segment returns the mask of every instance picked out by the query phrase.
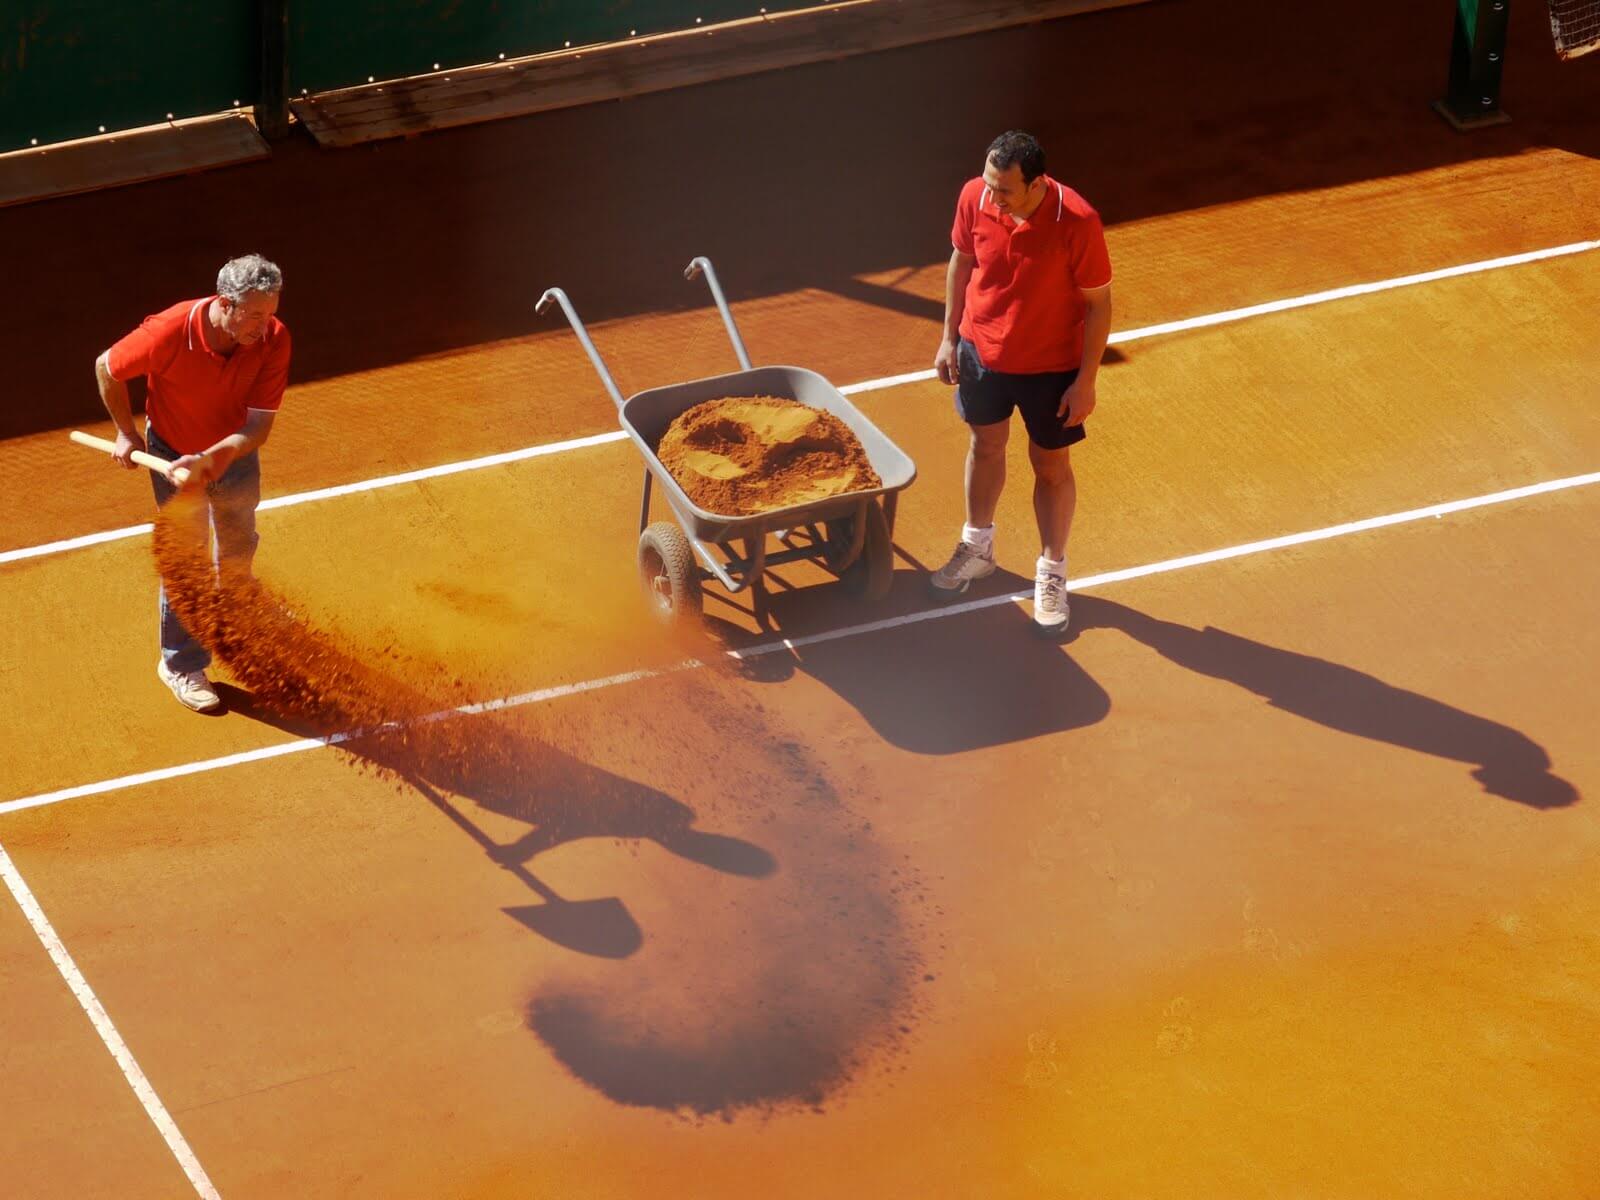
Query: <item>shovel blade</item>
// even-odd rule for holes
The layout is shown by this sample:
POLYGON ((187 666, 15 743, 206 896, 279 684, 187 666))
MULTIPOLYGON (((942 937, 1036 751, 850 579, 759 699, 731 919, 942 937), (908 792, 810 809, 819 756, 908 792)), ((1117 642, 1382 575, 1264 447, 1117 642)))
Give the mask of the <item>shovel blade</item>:
POLYGON ((642 932, 620 899, 614 898, 575 901, 555 900, 544 903, 502 909, 511 917, 546 939, 567 949, 599 957, 618 959, 628 957, 640 948, 643 940, 642 932))

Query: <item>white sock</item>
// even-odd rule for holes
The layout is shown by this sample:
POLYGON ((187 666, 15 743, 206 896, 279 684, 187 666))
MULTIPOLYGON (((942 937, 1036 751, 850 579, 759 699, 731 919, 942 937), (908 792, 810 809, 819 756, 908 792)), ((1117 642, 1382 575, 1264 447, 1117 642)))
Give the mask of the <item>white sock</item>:
POLYGON ((1051 559, 1041 554, 1036 563, 1036 571, 1041 574, 1047 574, 1065 578, 1066 570, 1066 561, 1065 557, 1059 560, 1051 559))
POLYGON ((993 524, 980 528, 964 523, 962 534, 962 540, 966 543, 973 546, 986 554, 992 553, 994 530, 993 524))

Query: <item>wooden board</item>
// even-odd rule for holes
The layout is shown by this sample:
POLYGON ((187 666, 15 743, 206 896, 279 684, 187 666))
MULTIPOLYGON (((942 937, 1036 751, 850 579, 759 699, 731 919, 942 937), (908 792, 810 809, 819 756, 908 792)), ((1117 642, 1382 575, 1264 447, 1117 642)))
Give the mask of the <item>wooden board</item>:
POLYGON ((1144 2, 1140 0, 1023 0, 1006 4, 990 0, 849 0, 845 3, 760 17, 611 44, 592 46, 323 93, 293 101, 291 109, 320 145, 338 147, 646 93, 1144 2))
POLYGON ((126 131, 0 155, 0 207, 117 186, 266 158, 271 152, 251 122, 240 114, 230 113, 126 131))

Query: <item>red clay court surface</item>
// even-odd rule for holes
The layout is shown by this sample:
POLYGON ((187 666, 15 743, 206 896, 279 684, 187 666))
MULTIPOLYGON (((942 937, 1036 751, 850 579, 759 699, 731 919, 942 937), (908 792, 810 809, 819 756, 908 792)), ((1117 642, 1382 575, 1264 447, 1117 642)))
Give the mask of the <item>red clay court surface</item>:
POLYGON ((304 1197, 1580 1197, 1594 1194, 1600 1007, 1600 744, 1596 738, 1600 379, 1600 73, 1554 62, 1537 4, 1517 8, 1504 97, 1514 123, 1461 138, 1432 115, 1450 19, 1368 2, 1344 29, 1296 32, 1255 0, 1229 7, 1177 1, 337 154, 290 143, 270 163, 5 212, 13 263, 13 398, 0 454, 15 489, 0 536, 1 846, 10 899, 1 905, 0 1195, 35 1198, 304 1197), (570 330, 531 311, 544 286, 567 288, 626 392, 732 368, 719 321, 677 273, 695 253, 716 261, 756 362, 805 364, 843 386, 926 371, 936 342, 950 204, 997 128, 1031 126, 1108 222, 1119 338, 1077 466, 1083 500, 1072 546, 1075 637, 1056 647, 1030 636, 1023 591, 1035 551, 1021 441, 1000 519, 1001 573, 966 605, 933 611, 922 583, 958 530, 964 438, 943 387, 920 378, 853 394, 920 470, 900 506, 895 587, 881 606, 854 605, 818 571, 786 568, 764 633, 739 603, 707 602, 713 640, 699 668, 645 623, 633 566, 640 465, 570 330), (92 357, 144 312, 202 288, 222 257, 254 247, 283 262, 298 369, 265 461, 260 575, 305 617, 398 675, 518 703, 464 722, 527 769, 491 777, 412 760, 405 776, 242 712, 207 720, 181 710, 157 682, 150 537, 54 545, 149 520, 148 486, 65 441, 93 421, 92 357), (1163 324, 1470 264, 1481 267, 1211 324, 1163 324), (382 477, 538 446, 546 452, 375 487, 382 477), (46 949, 70 953, 96 1024, 46 949))

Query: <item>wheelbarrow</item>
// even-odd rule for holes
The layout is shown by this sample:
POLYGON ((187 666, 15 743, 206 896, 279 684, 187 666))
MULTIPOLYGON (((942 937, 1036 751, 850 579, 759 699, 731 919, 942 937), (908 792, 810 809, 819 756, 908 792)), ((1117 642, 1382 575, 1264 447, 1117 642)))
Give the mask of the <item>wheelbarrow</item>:
POLYGON ((684 271, 687 280, 704 274, 743 370, 645 390, 624 399, 564 290, 546 289, 535 309, 542 314, 559 303, 619 411, 620 424, 645 460, 637 563, 650 610, 666 624, 696 619, 703 609, 702 583, 713 580, 733 595, 749 590, 758 620, 767 625, 764 577, 769 569, 804 560, 818 562, 835 575, 846 590, 866 601, 880 601, 889 591, 893 572, 892 538, 899 492, 915 480, 915 463, 819 373, 795 366, 753 367, 709 259, 697 256, 684 271), (883 485, 743 516, 710 512, 696 506, 657 457, 659 442, 673 420, 694 406, 716 398, 766 396, 790 399, 833 414, 855 434, 883 485), (650 522, 652 489, 658 487, 675 520, 650 522))

